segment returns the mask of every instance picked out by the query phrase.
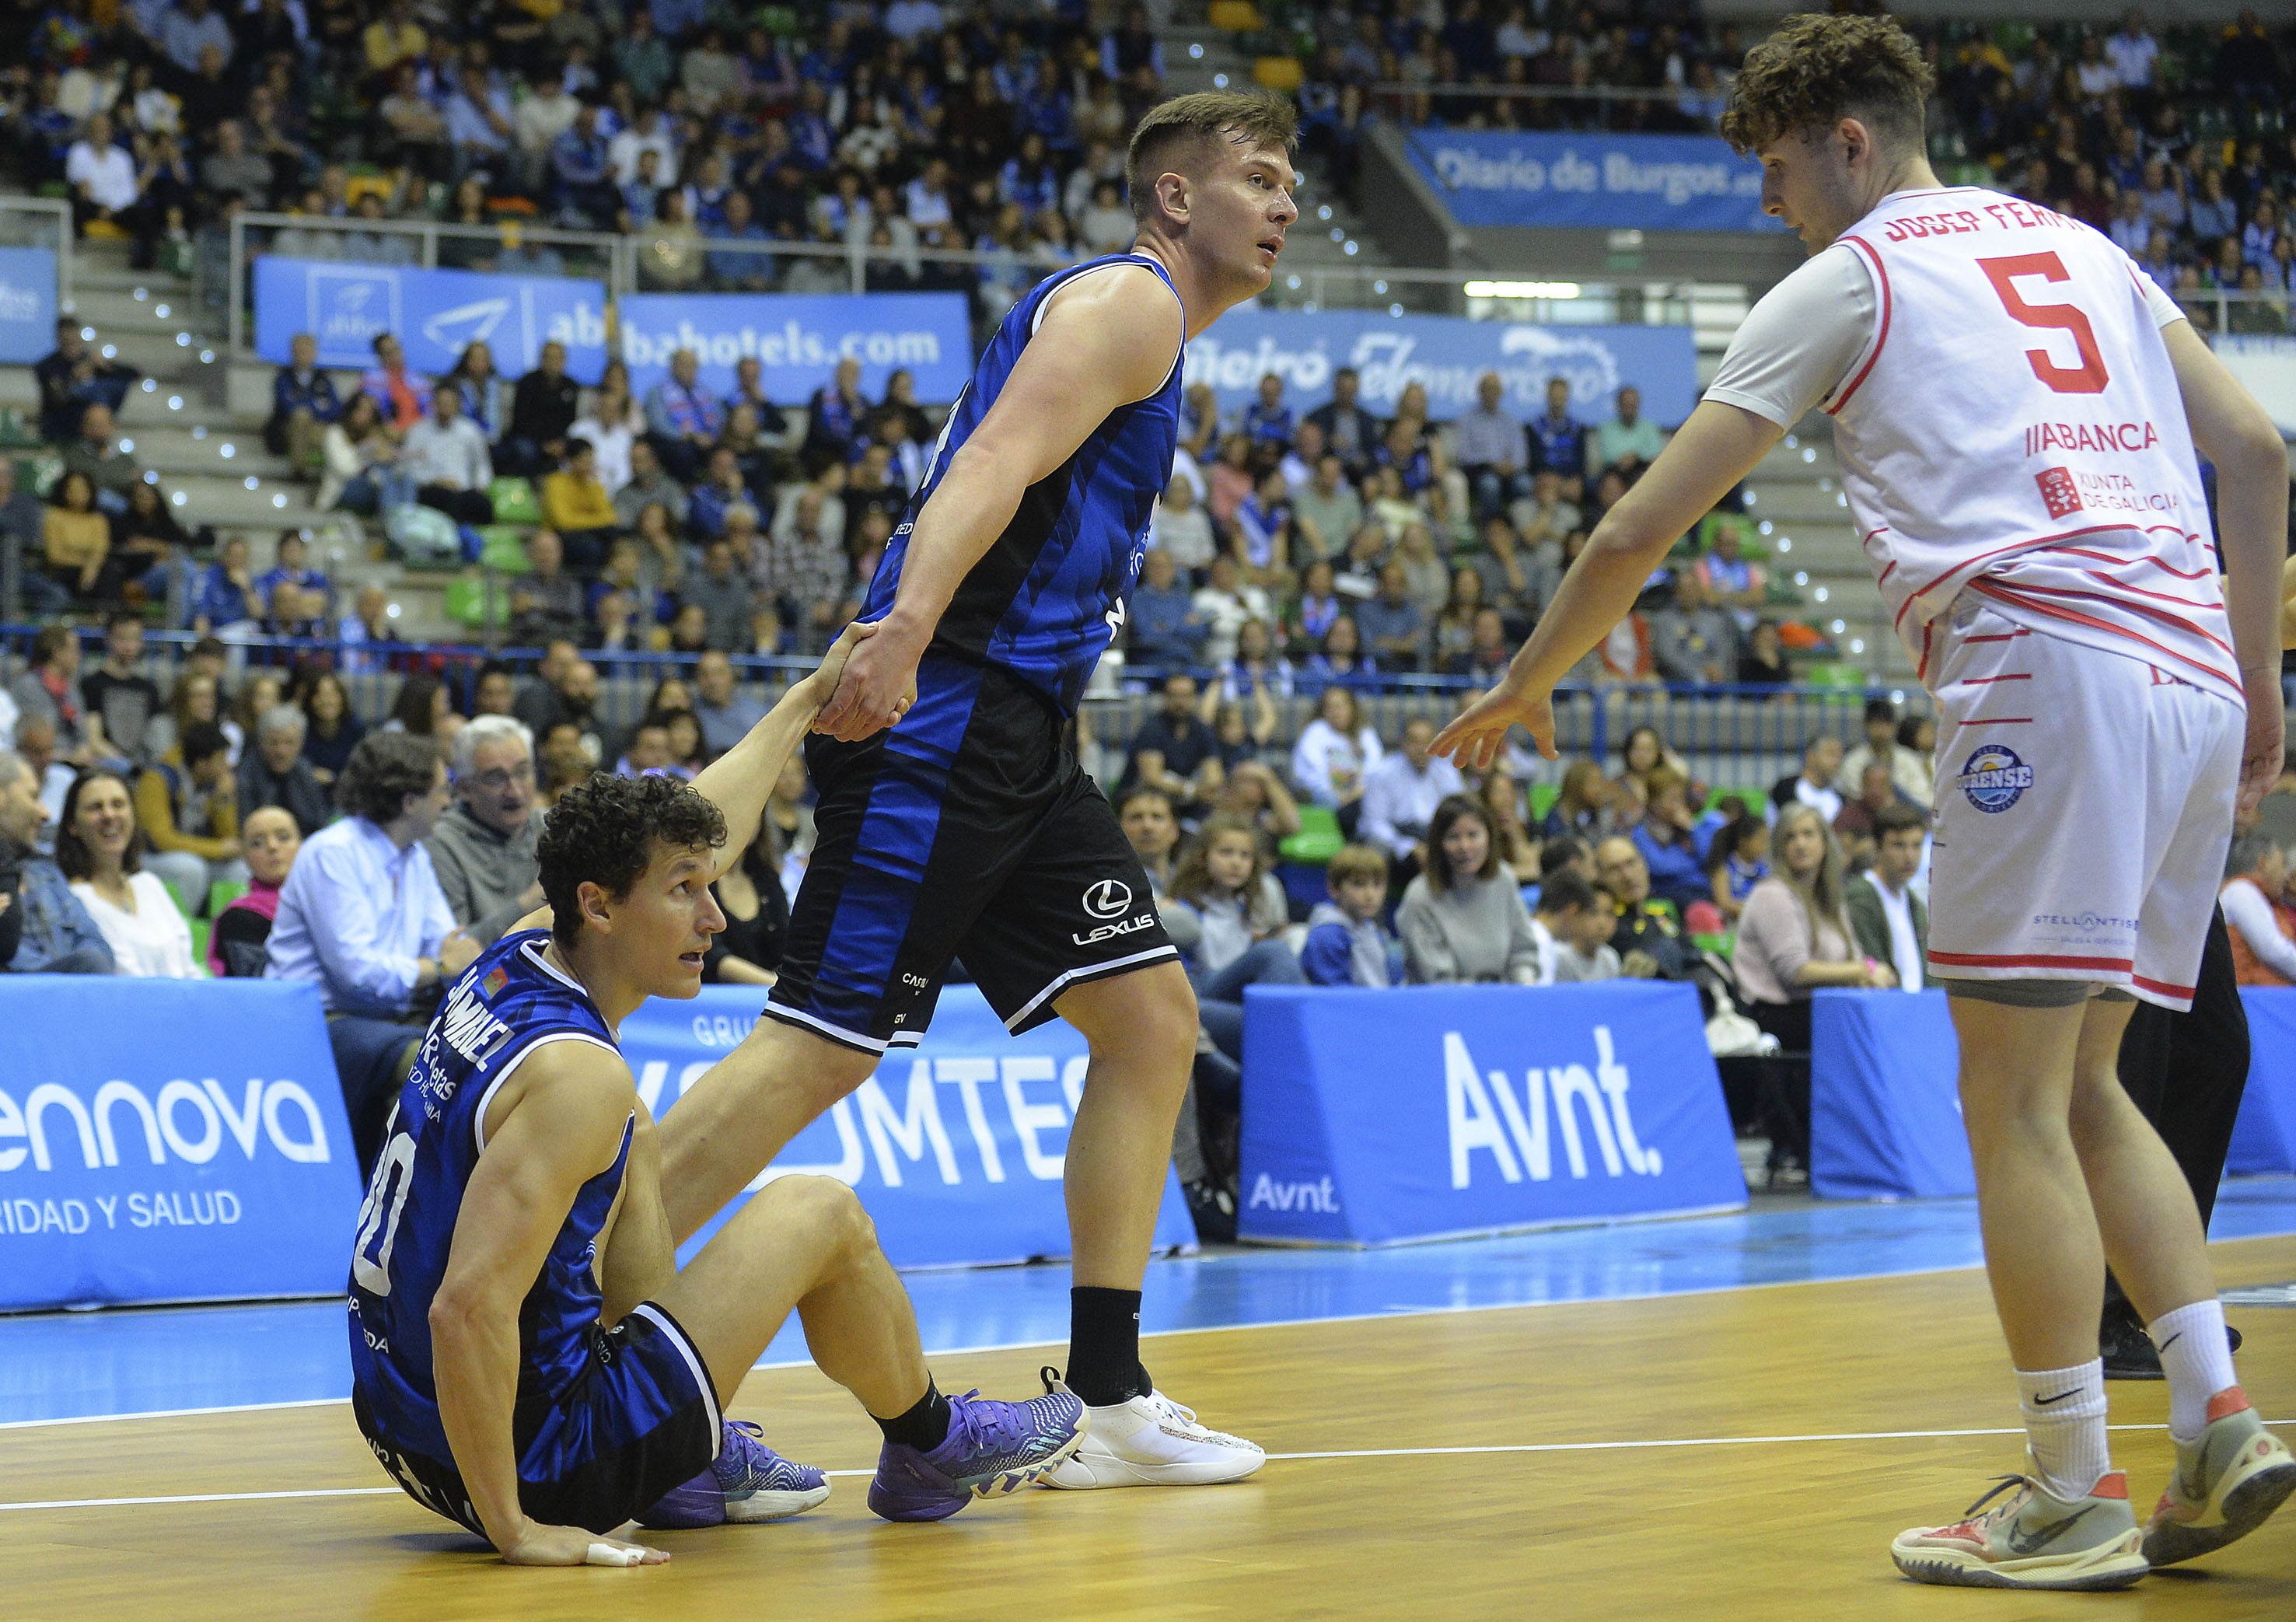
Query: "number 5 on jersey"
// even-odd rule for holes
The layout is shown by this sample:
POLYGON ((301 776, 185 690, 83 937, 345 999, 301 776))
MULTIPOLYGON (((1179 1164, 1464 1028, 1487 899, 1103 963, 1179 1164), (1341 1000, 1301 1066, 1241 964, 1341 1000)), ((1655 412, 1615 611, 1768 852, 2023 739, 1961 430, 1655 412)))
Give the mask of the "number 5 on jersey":
POLYGON ((2071 279, 2057 253, 2046 251, 1976 260, 2008 313, 2018 323, 2037 329, 2062 331, 2072 335, 2081 364, 2077 369, 2058 365, 2046 348, 2028 349, 2025 356, 2036 377, 2052 390, 2068 394, 2100 394, 2111 381, 2092 324, 2083 311, 2070 304, 2031 305, 2020 294, 2014 283, 2017 278, 2038 276, 2054 283, 2071 279))

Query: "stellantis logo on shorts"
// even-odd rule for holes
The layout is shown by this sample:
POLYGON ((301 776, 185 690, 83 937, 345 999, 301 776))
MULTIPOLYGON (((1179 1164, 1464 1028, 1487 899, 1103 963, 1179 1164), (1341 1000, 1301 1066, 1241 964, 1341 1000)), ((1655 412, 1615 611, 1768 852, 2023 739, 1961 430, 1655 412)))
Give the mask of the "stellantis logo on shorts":
POLYGON ((2003 812, 2013 806, 2034 781, 2034 772, 2012 750, 1999 744, 1985 744, 1972 754, 1956 782, 1976 809, 1989 814, 2003 812))
POLYGON ((1128 911, 1131 905, 1132 895, 1128 886, 1120 881, 1110 880, 1095 882, 1086 889, 1083 896, 1083 906, 1090 915, 1099 918, 1113 918, 1128 911))

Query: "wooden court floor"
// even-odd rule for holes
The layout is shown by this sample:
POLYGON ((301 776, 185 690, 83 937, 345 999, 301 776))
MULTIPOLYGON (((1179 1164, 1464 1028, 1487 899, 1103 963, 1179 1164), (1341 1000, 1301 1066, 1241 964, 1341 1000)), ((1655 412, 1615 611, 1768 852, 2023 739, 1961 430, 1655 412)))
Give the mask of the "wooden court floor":
MULTIPOLYGON (((371 1489, 385 1485, 341 1405, 0 1430, 0 1617, 31 1618, 320 1618, 405 1622, 502 1618, 2023 1618, 2094 1610, 2123 1618, 2296 1618, 2296 1514, 2210 1561, 2115 1596, 2022 1595, 1919 1588, 1895 1577, 1885 1544, 1904 1525, 1950 1518, 2022 1454, 2014 1424, 2013 1398, 1980 1274, 1956 1273, 1693 1296, 1167 1335, 1148 1345, 1160 1383, 1279 1454, 1252 1482, 1210 1489, 1024 1495, 975 1505, 938 1527, 891 1527, 866 1513, 863 1475, 841 1476, 822 1511, 777 1526, 660 1536, 672 1562, 644 1570, 515 1571, 393 1492, 29 1509, 53 1500, 371 1489)), ((810 1369, 753 1372, 736 1407, 785 1452, 835 1470, 867 1470, 877 1436, 856 1406, 810 1369)), ((2267 1419, 2296 1420, 2296 1311, 2234 1311, 2249 1338, 2243 1378, 2267 1419)), ((938 1360, 944 1387, 1025 1394, 1045 1353, 1016 1350, 938 1360)), ((2296 1238, 2218 1246, 2225 1286, 2296 1278, 2296 1238)), ((2169 1459, 2165 1431, 2116 1432, 2115 1457, 2148 1507, 2169 1459)), ((2163 1422, 2162 1387, 2115 1385, 2115 1424, 2163 1422)))

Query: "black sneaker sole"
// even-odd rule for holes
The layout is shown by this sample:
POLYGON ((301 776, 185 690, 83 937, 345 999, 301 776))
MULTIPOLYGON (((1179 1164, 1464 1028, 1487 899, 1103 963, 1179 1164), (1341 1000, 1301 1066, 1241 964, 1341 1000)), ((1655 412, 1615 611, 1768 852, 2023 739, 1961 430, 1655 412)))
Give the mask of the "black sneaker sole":
POLYGON ((2147 1532, 2143 1550, 2149 1563, 2156 1567, 2182 1563, 2223 1548, 2257 1528, 2296 1492, 2296 1463, 2258 1473, 2225 1498, 2223 1525, 2210 1528, 2187 1528, 2167 1522, 2147 1532))

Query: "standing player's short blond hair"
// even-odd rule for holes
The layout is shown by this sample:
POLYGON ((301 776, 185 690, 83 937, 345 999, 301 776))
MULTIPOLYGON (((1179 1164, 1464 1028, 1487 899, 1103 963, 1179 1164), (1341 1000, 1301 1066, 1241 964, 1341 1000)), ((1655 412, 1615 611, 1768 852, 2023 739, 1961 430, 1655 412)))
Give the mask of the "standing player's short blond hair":
POLYGON ((1258 92, 1212 91, 1187 94, 1161 102, 1144 115, 1130 140, 1125 173, 1135 219, 1147 220, 1156 209, 1154 184, 1159 174, 1194 160, 1223 137, 1243 143, 1250 150, 1278 146, 1290 154, 1297 144, 1297 114, 1292 102, 1258 92))
POLYGON ((1741 153, 1759 152, 1788 136, 1804 136, 1830 127, 1843 117, 1856 117, 1891 145, 1918 145, 1923 138, 1927 102, 1935 80, 1919 46, 1891 17, 1812 13, 1792 18, 1747 55, 1720 122, 1720 133, 1741 153))

